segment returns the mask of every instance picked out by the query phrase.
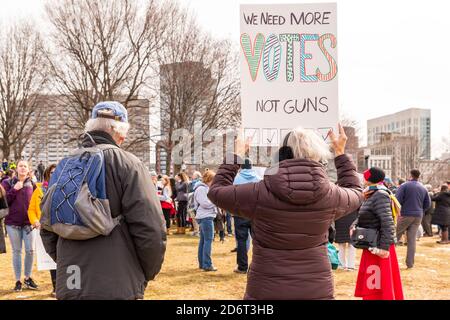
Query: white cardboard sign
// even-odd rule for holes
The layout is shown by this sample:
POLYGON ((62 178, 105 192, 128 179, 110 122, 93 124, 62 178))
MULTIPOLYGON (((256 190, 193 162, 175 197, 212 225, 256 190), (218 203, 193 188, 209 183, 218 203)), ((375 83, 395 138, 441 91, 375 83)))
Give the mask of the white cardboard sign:
POLYGON ((37 262, 37 267, 38 271, 55 270, 57 268, 56 264, 50 256, 46 252, 41 238, 39 232, 35 232, 35 246, 37 262))
POLYGON ((317 4, 253 5, 241 5, 240 15, 241 27, 240 47, 242 119, 245 137, 252 137, 252 145, 269 146, 278 146, 286 134, 294 128, 300 126, 317 130, 325 140, 330 129, 335 129, 338 122, 338 80, 337 47, 337 9, 335 3, 317 4))

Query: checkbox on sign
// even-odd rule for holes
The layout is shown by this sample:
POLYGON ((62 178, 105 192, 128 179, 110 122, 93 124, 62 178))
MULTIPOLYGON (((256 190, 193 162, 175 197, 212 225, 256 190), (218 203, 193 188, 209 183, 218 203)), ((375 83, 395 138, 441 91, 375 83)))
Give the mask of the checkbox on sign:
POLYGON ((279 144, 278 137, 278 129, 274 128, 263 128, 262 131, 262 139, 261 144, 264 146, 276 146, 279 144))
POLYGON ((283 128, 285 129, 280 129, 280 140, 282 144, 286 138, 286 136, 293 130, 289 128, 283 128))
POLYGON ((332 127, 326 127, 322 128, 317 128, 316 130, 320 136, 325 140, 323 141, 329 142, 329 134, 330 130, 334 130, 333 129, 332 127))
POLYGON ((244 137, 245 141, 250 140, 250 146, 256 146, 260 145, 260 129, 258 128, 245 128, 244 131, 244 137))

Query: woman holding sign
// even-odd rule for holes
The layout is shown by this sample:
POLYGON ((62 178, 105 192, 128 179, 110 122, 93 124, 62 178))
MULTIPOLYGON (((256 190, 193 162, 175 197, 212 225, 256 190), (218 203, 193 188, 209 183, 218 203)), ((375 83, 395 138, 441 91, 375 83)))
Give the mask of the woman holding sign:
MULTIPOLYGON (((28 210, 28 214, 29 220, 34 229, 40 229, 40 225, 41 211, 40 207, 42 199, 44 195, 47 190, 48 186, 51 177, 57 166, 53 164, 46 169, 43 174, 44 179, 43 183, 37 183, 37 187, 33 193, 28 210)), ((55 292, 56 286, 56 270, 50 270, 50 273, 53 287, 52 296, 56 296, 55 292)))
POLYGON ((338 185, 333 184, 327 177, 325 162, 332 157, 330 147, 313 131, 301 128, 291 131, 286 137, 279 151, 279 164, 267 170, 262 182, 240 185, 232 185, 239 168, 239 157, 243 156, 246 148, 239 142, 234 163, 221 165, 209 192, 209 198, 219 207, 232 212, 241 217, 251 220, 254 238, 253 259, 249 272, 245 299, 270 300, 334 299, 333 277, 327 251, 328 230, 332 222, 358 209, 362 201, 361 183, 351 158, 345 154, 346 136, 343 128, 339 125, 339 137, 330 131, 331 146, 334 151, 338 178, 338 185))

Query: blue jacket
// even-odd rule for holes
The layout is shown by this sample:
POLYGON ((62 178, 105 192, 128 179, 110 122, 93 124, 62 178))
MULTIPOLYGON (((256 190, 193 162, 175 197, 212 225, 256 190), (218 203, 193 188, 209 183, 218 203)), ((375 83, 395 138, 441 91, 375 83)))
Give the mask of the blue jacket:
POLYGON ((200 182, 202 181, 199 179, 195 179, 193 180, 189 183, 188 192, 189 193, 190 193, 194 192, 196 185, 200 182))
POLYGON ((416 180, 412 180, 405 183, 400 186, 395 194, 396 197, 402 206, 401 211, 401 216, 416 217, 422 217, 424 213, 431 205, 431 200, 429 196, 427 191, 423 185, 416 180))

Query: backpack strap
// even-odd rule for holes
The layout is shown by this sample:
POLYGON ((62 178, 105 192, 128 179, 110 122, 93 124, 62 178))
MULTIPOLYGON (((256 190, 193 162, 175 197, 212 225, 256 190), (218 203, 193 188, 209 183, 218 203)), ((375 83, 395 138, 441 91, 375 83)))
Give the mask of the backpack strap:
MULTIPOLYGON (((101 151, 104 156, 104 151, 110 150, 121 149, 121 148, 115 145, 109 144, 100 144, 96 145, 92 148, 96 148, 97 150, 101 150, 101 151)), ((114 218, 113 219, 116 225, 119 225, 126 222, 124 216, 121 214, 114 218)))
POLYGON ((200 206, 200 205, 197 200, 196 197, 196 191, 201 188, 205 188, 207 187, 203 185, 199 185, 199 186, 195 188, 193 196, 194 206, 194 210, 196 210, 197 211, 200 206))

